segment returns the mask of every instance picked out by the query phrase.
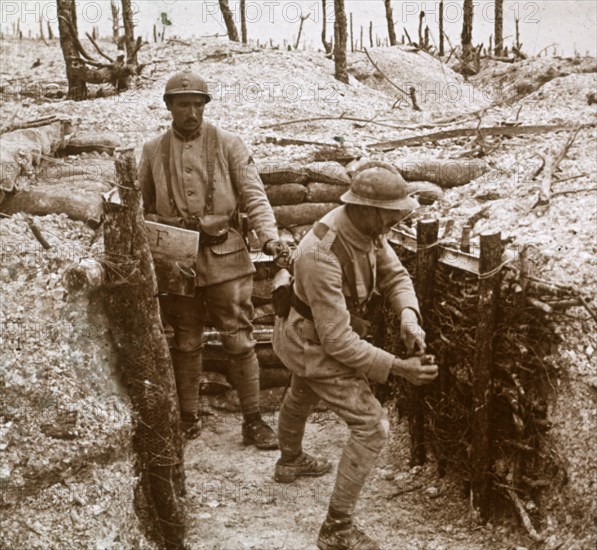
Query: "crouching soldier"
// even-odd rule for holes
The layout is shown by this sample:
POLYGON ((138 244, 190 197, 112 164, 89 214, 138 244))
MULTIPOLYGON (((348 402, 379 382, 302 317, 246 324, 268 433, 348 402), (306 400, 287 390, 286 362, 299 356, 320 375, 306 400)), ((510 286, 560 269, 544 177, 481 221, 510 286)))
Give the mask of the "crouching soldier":
POLYGON ((242 430, 243 442, 264 449, 277 448, 277 434, 261 419, 259 399, 259 367, 254 347, 252 320, 253 308, 251 300, 254 268, 243 238, 235 224, 235 214, 242 199, 250 222, 257 234, 264 251, 275 256, 286 253, 287 245, 280 242, 273 212, 252 158, 242 139, 203 120, 204 106, 211 101, 206 82, 196 74, 185 72, 174 75, 167 81, 163 98, 173 120, 171 129, 144 144, 139 170, 139 179, 146 219, 193 230, 199 232, 199 247, 194 265, 191 270, 190 295, 165 294, 159 297, 163 317, 175 329, 171 352, 183 428, 188 438, 196 437, 199 431, 199 388, 202 360, 202 328, 208 314, 222 335, 222 343, 229 356, 229 376, 238 394, 244 419, 242 430))
POLYGON ((294 266, 294 281, 290 294, 291 307, 287 317, 277 318, 273 342, 275 351, 292 373, 291 386, 280 411, 278 433, 281 456, 275 467, 275 480, 282 483, 291 482, 299 476, 319 476, 331 471, 331 464, 325 459, 310 456, 301 449, 305 426, 311 408, 321 399, 348 425, 351 435, 341 457, 327 516, 319 532, 318 547, 323 550, 374 549, 379 546, 352 521, 359 494, 388 436, 389 424, 385 411, 370 389, 369 381, 384 383, 390 373, 399 375, 416 385, 432 382, 437 375, 437 367, 430 356, 425 356, 425 336, 421 327, 418 303, 409 275, 384 237, 390 228, 419 206, 416 200, 408 195, 405 182, 397 172, 380 167, 365 169, 356 174, 350 189, 342 197, 343 205, 325 215, 301 241, 294 266), (376 288, 380 291, 401 319, 401 336, 408 351, 417 355, 404 360, 365 341, 366 323, 361 317, 376 288))

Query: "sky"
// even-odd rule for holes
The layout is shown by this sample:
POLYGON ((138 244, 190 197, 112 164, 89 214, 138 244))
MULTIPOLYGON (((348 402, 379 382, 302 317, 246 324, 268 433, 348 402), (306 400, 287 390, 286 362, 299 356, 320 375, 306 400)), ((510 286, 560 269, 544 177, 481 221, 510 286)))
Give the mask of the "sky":
MULTIPOLYGON (((553 43, 557 44, 558 54, 571 55, 575 53, 597 55, 597 0, 538 0, 522 1, 504 0, 504 34, 506 46, 514 42, 514 19, 518 15, 523 52, 533 55, 553 43)), ((321 48, 321 32, 323 16, 321 0, 246 0, 249 39, 271 40, 278 45, 286 39, 293 44, 297 34, 301 15, 311 15, 304 23, 301 41, 310 48, 321 48)), ((153 25, 159 24, 160 13, 165 12, 172 23, 165 35, 188 38, 226 32, 217 0, 132 0, 135 22, 139 35, 151 40, 153 25)), ((38 34, 40 16, 57 30, 55 0, 1 0, 0 5, 0 27, 8 34, 17 18, 26 36, 29 31, 38 34)), ((396 31, 399 41, 405 27, 412 38, 416 41, 420 9, 426 11, 426 22, 436 43, 438 38, 438 1, 408 0, 393 0, 392 5, 396 31)), ((373 22, 373 33, 384 39, 387 35, 383 0, 345 0, 347 16, 352 12, 355 38, 359 36, 362 25, 367 44, 369 23, 373 22)), ((111 35, 110 0, 76 0, 80 35, 98 25, 101 35, 111 35)), ((493 0, 474 0, 473 42, 487 45, 493 30, 493 0)), ((444 0, 444 27, 453 44, 459 43, 462 24, 462 0, 444 0)), ((327 0, 326 21, 328 25, 328 36, 333 30, 333 0, 327 0)), ((228 0, 240 31, 238 0, 228 0)))

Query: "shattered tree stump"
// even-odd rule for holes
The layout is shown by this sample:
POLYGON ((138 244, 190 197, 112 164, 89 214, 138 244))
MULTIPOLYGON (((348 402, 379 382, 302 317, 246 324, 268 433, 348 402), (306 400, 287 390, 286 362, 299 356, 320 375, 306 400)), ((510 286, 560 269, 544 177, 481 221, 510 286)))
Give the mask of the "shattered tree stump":
POLYGON ((479 512, 481 519, 487 518, 489 507, 490 478, 492 461, 491 407, 493 396, 494 340, 497 324, 497 313, 500 295, 500 265, 503 249, 500 232, 481 234, 480 239, 478 318, 475 341, 475 350, 472 377, 472 458, 471 497, 473 508, 479 512))
POLYGON ((104 203, 105 221, 104 229, 105 257, 103 263, 105 271, 105 283, 102 287, 106 311, 110 320, 112 336, 118 355, 119 366, 130 397, 135 415, 134 449, 138 456, 139 490, 136 496, 137 512, 148 529, 149 534, 161 548, 176 549, 183 547, 185 528, 180 498, 184 493, 183 449, 173 370, 169 351, 159 315, 156 280, 141 208, 134 153, 131 149, 122 152, 116 160, 116 167, 121 203, 109 202, 104 203))

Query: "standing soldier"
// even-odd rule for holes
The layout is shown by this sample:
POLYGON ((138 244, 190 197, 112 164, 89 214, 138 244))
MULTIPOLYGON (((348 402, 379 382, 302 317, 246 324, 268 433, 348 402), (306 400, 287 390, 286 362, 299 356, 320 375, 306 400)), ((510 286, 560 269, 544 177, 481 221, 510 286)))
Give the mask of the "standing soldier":
POLYGON ((241 200, 264 251, 276 258, 286 253, 286 245, 280 241, 272 209, 252 158, 242 139, 203 120, 204 107, 211 99, 206 82, 196 74, 185 72, 173 75, 167 82, 163 98, 172 116, 172 127, 163 134, 144 144, 139 170, 139 179, 146 219, 198 231, 200 244, 192 276, 194 275, 194 295, 186 296, 168 293, 159 297, 164 319, 175 329, 171 351, 183 429, 188 438, 196 437, 200 431, 199 390, 202 356, 202 329, 208 315, 222 334, 222 342, 229 358, 229 376, 238 394, 243 415, 242 436, 245 444, 253 444, 262 449, 277 449, 276 433, 261 419, 259 399, 259 369, 252 332, 253 307, 251 300, 254 268, 243 238, 235 222, 241 200))
POLYGON ((352 522, 358 496, 388 436, 389 424, 385 411, 370 389, 368 380, 384 383, 391 372, 417 385, 431 382, 437 375, 437 367, 430 356, 425 356, 424 332, 419 325, 420 317, 418 303, 409 275, 384 237, 391 228, 419 205, 408 193, 405 182, 396 171, 375 166, 357 173, 349 190, 341 198, 345 204, 328 213, 301 241, 294 267, 294 283, 290 294, 292 306, 286 318, 277 318, 274 336, 274 349, 284 363, 292 372, 291 386, 280 411, 278 432, 281 456, 275 467, 275 480, 284 483, 291 482, 299 476, 319 476, 330 471, 331 465, 327 460, 310 456, 301 449, 306 421, 311 409, 320 398, 347 423, 352 435, 342 453, 327 516, 319 532, 318 547, 323 550, 375 549, 379 546, 352 522), (403 360, 365 340, 367 325, 362 316, 377 286, 401 320, 401 336, 409 353, 418 355, 403 360))

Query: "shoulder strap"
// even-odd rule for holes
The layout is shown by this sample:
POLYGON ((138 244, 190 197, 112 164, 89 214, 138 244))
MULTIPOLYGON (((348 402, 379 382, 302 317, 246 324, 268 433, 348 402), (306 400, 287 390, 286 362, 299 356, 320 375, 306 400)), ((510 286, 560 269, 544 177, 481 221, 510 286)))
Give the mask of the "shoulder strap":
MULTIPOLYGON (((358 310, 358 295, 356 281, 356 276, 353 262, 344 244, 337 235, 332 243, 330 249, 340 262, 343 274, 345 278, 351 293, 351 297, 347 301, 352 309, 358 310)), ((316 222, 313 227, 313 231, 316 237, 322 240, 331 228, 322 222, 316 222)))
POLYGON ((205 214, 210 215, 214 213, 214 206, 213 202, 214 188, 215 162, 217 150, 217 131, 215 126, 206 122, 205 125, 207 145, 207 170, 208 178, 205 205, 205 214))
POLYGON ((331 249, 341 263, 342 271, 345 277, 351 293, 350 300, 346 299, 352 306, 355 311, 359 309, 358 303, 358 296, 355 271, 353 262, 340 238, 337 236, 334 240, 331 246, 331 249))
POLYGON ((170 152, 171 130, 166 132, 161 141, 161 153, 162 161, 166 182, 169 203, 172 211, 173 216, 180 218, 181 214, 175 202, 172 185, 170 166, 170 152))

